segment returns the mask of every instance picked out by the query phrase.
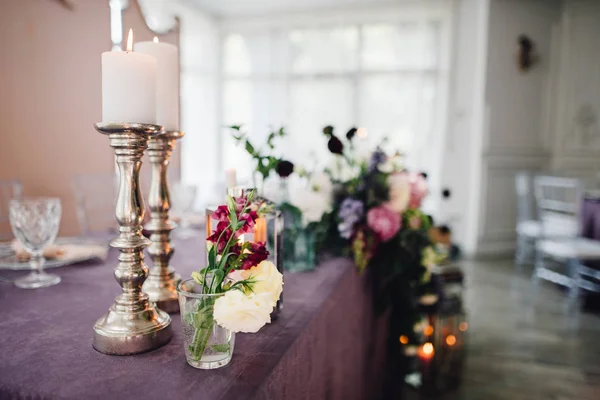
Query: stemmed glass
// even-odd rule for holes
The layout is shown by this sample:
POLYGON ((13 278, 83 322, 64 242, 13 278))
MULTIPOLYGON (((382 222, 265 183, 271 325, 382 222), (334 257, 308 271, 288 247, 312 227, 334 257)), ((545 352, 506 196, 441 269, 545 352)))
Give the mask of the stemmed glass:
POLYGON ((29 289, 52 286, 59 283, 61 279, 58 275, 44 273, 43 268, 45 261, 43 254, 44 249, 54 242, 58 232, 61 216, 61 203, 59 198, 37 198, 35 199, 12 199, 9 204, 9 218, 13 233, 20 242, 26 251, 30 253, 32 272, 27 276, 13 281, 17 287, 29 289))
POLYGON ((175 231, 176 235, 183 238, 194 236, 196 234, 191 227, 189 216, 193 211, 196 198, 197 188, 196 186, 179 183, 175 183, 171 191, 171 199, 172 205, 171 210, 171 214, 180 218, 179 229, 175 231))

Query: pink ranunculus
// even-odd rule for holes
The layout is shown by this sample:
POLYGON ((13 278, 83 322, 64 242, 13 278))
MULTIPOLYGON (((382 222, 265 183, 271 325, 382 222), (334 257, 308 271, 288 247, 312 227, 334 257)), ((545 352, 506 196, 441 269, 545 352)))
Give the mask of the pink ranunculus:
POLYGON ((386 206, 379 206, 369 210, 367 214, 367 224, 377 235, 383 242, 387 242, 397 234, 401 227, 401 218, 399 214, 386 206))
POLYGON ((423 200, 428 194, 428 189, 426 181, 424 177, 419 173, 410 173, 409 180, 411 188, 410 191, 410 195, 409 208, 420 208, 423 200))

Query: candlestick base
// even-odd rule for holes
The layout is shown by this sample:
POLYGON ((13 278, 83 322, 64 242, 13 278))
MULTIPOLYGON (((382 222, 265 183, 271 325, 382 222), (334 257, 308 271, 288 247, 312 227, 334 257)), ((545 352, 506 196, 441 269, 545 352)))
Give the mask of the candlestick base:
POLYGON ((114 150, 120 178, 118 196, 115 213, 119 228, 119 236, 111 242, 111 246, 119 250, 118 264, 114 271, 114 275, 122 291, 106 314, 96 321, 94 328, 93 347, 100 352, 113 355, 129 355, 153 350, 169 342, 172 336, 171 321, 170 316, 156 307, 142 291, 142 286, 148 275, 148 269, 144 262, 143 249, 151 243, 141 233, 144 214, 144 205, 139 186, 139 174, 142 156, 148 144, 148 138, 162 134, 162 126, 149 124, 111 123, 99 123, 94 126, 101 133, 109 136, 111 146, 114 150))

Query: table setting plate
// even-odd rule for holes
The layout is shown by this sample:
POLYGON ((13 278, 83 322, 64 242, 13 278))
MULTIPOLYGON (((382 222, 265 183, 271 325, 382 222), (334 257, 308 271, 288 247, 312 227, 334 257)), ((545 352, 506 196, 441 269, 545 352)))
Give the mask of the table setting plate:
MULTIPOLYGON (((108 242, 102 240, 89 238, 68 237, 56 238, 54 245, 64 247, 66 253, 55 258, 46 258, 44 269, 62 267, 62 266, 71 265, 95 259, 100 260, 105 260, 109 249, 108 242)), ((11 270, 31 270, 30 262, 19 260, 16 255, 11 242, 0 243, 0 269, 11 270)))

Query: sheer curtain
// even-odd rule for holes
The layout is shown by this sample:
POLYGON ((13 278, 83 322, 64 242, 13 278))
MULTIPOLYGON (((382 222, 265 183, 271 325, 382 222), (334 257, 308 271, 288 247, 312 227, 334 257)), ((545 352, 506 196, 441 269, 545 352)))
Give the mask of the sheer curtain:
MULTIPOLYGON (((401 11, 393 17, 378 18, 366 15, 363 22, 356 18, 349 22, 323 24, 321 20, 313 24, 308 20, 300 24, 272 23, 265 27, 259 24, 249 27, 225 29, 222 36, 222 90, 221 105, 223 125, 243 125, 245 131, 258 143, 262 143, 270 130, 285 126, 289 136, 277 147, 278 151, 296 163, 312 168, 325 165, 330 158, 321 130, 326 125, 333 125, 341 135, 353 126, 365 128, 369 135, 358 143, 362 148, 373 148, 384 139, 388 140, 386 149, 397 150, 406 155, 405 161, 407 168, 425 171, 429 174, 432 193, 439 193, 439 161, 443 145, 447 96, 447 57, 449 42, 449 15, 420 13, 405 15, 401 11)), ((236 168, 240 177, 249 179, 251 169, 248 157, 242 148, 236 146, 229 131, 225 127, 221 136, 221 168, 236 168)))

